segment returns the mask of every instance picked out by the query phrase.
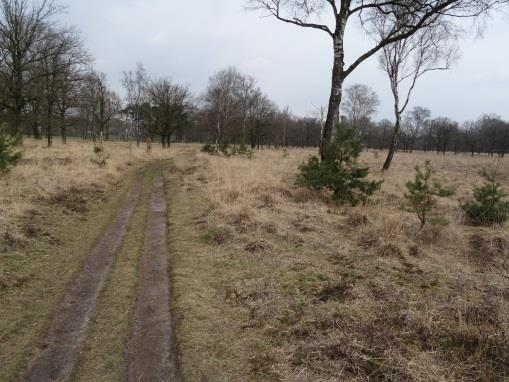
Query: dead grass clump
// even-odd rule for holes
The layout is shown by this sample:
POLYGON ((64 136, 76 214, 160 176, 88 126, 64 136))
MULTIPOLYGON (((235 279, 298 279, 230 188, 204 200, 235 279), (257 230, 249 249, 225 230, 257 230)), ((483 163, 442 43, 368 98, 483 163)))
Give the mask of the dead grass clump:
POLYGON ((291 363, 299 369, 307 368, 316 374, 315 378, 323 374, 323 370, 327 370, 329 376, 335 380, 386 381, 407 382, 413 380, 412 376, 408 371, 405 358, 399 353, 399 349, 391 347, 389 338, 376 328, 371 328, 369 332, 365 332, 365 337, 360 333, 335 333, 335 340, 329 341, 325 338, 305 343, 301 343, 294 351, 291 358, 291 363))
POLYGON ((298 232, 303 233, 313 232, 317 229, 298 220, 296 221, 292 221, 291 223, 292 225, 298 232))
POLYGON ((271 244, 263 240, 253 240, 255 241, 251 241, 243 248, 247 251, 253 253, 267 253, 271 252, 272 248, 271 244))
POLYGON ((350 227, 354 228, 367 225, 369 222, 369 220, 367 216, 361 213, 360 213, 353 211, 349 213, 347 221, 347 225, 350 227))
POLYGON ((317 191, 306 188, 305 188, 300 187, 293 190, 292 193, 293 200, 297 203, 302 204, 319 199, 319 194, 317 191))
POLYGON ((7 288, 15 288, 23 286, 30 278, 31 277, 20 275, 9 275, 11 276, 1 277, 0 280, 0 289, 7 288))
POLYGON ((257 352, 249 357, 249 361, 251 366, 251 371, 258 375, 260 375, 271 378, 271 380, 280 380, 277 374, 273 372, 273 368, 276 363, 276 358, 274 354, 268 351, 261 352, 257 352))
POLYGON ((429 245, 430 244, 435 244, 439 242, 442 236, 443 231, 444 227, 436 225, 432 225, 428 224, 421 229, 416 235, 416 239, 421 243, 429 245))
POLYGON ((381 241, 379 237, 372 234, 373 233, 368 233, 362 235, 358 238, 357 243, 359 247, 366 250, 377 247, 380 245, 381 241))
POLYGON ((415 244, 413 244, 408 247, 408 252, 409 256, 416 258, 416 257, 420 257, 422 254, 422 252, 419 246, 415 244))
POLYGON ((347 298, 350 296, 351 289, 354 287, 352 283, 342 279, 342 280, 338 282, 333 284, 329 283, 321 289, 316 293, 316 298, 321 302, 325 302, 331 300, 335 300, 339 302, 343 302, 347 298))
POLYGON ((56 165, 63 166, 68 166, 72 164, 73 163, 73 159, 69 157, 62 157, 64 158, 58 157, 44 157, 42 161, 44 165, 52 166, 56 165))
POLYGON ((224 244, 232 238, 232 232, 230 227, 226 226, 210 226, 203 235, 203 239, 209 244, 214 245, 220 245, 224 244))
POLYGON ((261 224, 261 227, 266 233, 271 234, 276 234, 277 232, 277 227, 274 223, 268 222, 261 224))
POLYGON ((232 203, 238 200, 240 193, 236 190, 231 190, 224 195, 224 202, 228 203, 232 203))
POLYGON ((250 224, 253 213, 248 209, 244 208, 240 210, 235 210, 227 213, 225 217, 225 222, 235 227, 239 227, 241 228, 246 226, 250 224))
POLYGON ((89 203, 96 201, 105 201, 105 192, 104 188, 96 184, 92 184, 88 186, 72 186, 68 188, 51 195, 47 200, 50 204, 57 205, 73 212, 80 213, 86 213, 89 209, 89 203))
POLYGON ((500 258, 503 256, 509 254, 509 244, 505 238, 497 236, 493 237, 480 233, 474 233, 469 238, 469 242, 471 250, 470 255, 471 259, 478 263, 491 263, 499 259, 503 261, 507 259, 500 258))
POLYGON ((27 244, 26 238, 22 235, 16 232, 10 232, 6 231, 0 239, 0 243, 2 244, 2 252, 6 252, 18 250, 25 248, 27 244))
POLYGON ((269 194, 263 193, 258 198, 259 203, 257 206, 257 208, 271 208, 275 206, 276 202, 274 198, 274 197, 269 194))
POLYGON ((399 246, 393 243, 386 243, 388 244, 384 244, 378 248, 378 252, 379 256, 386 257, 391 257, 404 258, 403 252, 402 251, 399 246))

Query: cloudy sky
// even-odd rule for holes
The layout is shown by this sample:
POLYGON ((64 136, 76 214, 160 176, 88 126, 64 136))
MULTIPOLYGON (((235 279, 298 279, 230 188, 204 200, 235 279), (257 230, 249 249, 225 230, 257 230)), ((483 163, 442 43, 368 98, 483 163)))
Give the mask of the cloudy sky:
MULTIPOLYGON (((196 94, 203 91, 211 74, 218 70, 232 65, 256 78, 261 88, 281 106, 289 106, 298 116, 312 113, 314 106, 327 104, 330 82, 331 56, 330 38, 322 32, 280 23, 259 13, 245 10, 245 1, 239 0, 61 0, 68 9, 63 17, 67 23, 78 26, 88 48, 95 57, 97 69, 106 73, 112 85, 121 93, 120 79, 122 70, 134 69, 137 62, 142 62, 153 76, 169 76, 175 81, 189 85, 196 94)), ((461 121, 477 118, 481 113, 496 113, 509 120, 509 15, 490 18, 488 28, 481 39, 471 35, 461 41, 461 58, 450 71, 430 73, 419 82, 410 105, 418 105, 430 108, 434 116, 445 116, 461 121)), ((362 64, 348 80, 348 84, 361 82, 369 85, 379 94, 381 102, 377 118, 392 118, 392 100, 387 79, 378 66, 375 58, 362 64)), ((353 26, 348 30, 347 61, 369 47, 369 41, 359 29, 353 26)))

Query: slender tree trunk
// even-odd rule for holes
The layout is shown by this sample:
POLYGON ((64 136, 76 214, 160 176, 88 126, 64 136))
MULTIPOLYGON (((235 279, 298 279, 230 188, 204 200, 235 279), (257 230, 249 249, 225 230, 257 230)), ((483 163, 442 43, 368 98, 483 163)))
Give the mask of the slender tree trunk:
POLYGON ((52 133, 53 135, 52 128, 52 115, 53 107, 52 102, 48 101, 47 118, 47 122, 46 120, 47 126, 47 146, 51 148, 53 141, 52 137, 53 139, 52 133))
POLYGON ((60 123, 61 135, 62 143, 65 144, 67 143, 67 134, 65 120, 65 113, 66 112, 62 111, 60 113, 60 123))
MULTIPOLYGON (((400 136, 401 114, 399 107, 399 95, 397 85, 397 83, 391 79, 394 82, 392 86, 392 90, 394 98, 394 107, 395 117, 396 121, 388 154, 385 162, 383 166, 383 171, 389 170, 395 153, 398 147, 400 136)), ((397 76, 397 72, 395 79, 397 80, 398 74, 397 76)))
POLYGON ((336 35, 333 41, 334 57, 332 73, 331 90, 329 100, 327 116, 323 130, 320 149, 320 154, 322 161, 324 158, 324 146, 330 143, 335 133, 335 128, 339 120, 339 108, 341 103, 343 82, 344 80, 344 48, 343 43, 344 27, 338 24, 336 35))
POLYGON ((216 133, 217 131, 215 146, 216 144, 216 149, 219 153, 220 149, 221 137, 221 124, 219 116, 218 118, 216 128, 216 133))

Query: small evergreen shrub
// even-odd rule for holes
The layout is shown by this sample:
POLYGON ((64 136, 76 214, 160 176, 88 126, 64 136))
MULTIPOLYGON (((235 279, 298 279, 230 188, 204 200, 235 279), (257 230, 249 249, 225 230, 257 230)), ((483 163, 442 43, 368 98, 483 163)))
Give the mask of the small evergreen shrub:
POLYGON ((359 166, 357 161, 362 149, 361 143, 352 130, 340 125, 337 130, 336 136, 333 142, 324 147, 324 159, 322 160, 315 156, 311 157, 308 161, 300 166, 300 173, 297 179, 297 184, 314 189, 326 189, 332 191, 332 199, 341 204, 349 204, 354 206, 361 202, 365 203, 372 194, 381 188, 382 181, 370 181, 366 179, 369 172, 369 168, 359 166))
POLYGON ((474 199, 463 204, 462 208, 465 213, 467 218, 472 224, 479 225, 489 225, 502 224, 508 220, 509 216, 509 201, 506 200, 507 194, 503 190, 500 184, 493 179, 484 183, 484 185, 474 188, 474 199))
POLYGON ((211 143, 206 143, 203 147, 202 145, 201 151, 208 154, 213 155, 213 154, 217 154, 217 150, 215 145, 211 143))
POLYGON ((227 157, 236 156, 234 155, 244 156, 248 158, 248 159, 252 159, 254 153, 252 149, 243 143, 239 146, 231 146, 226 143, 221 143, 218 150, 217 144, 208 143, 201 147, 201 151, 210 155, 215 155, 222 154, 227 157))
POLYGON ((6 173, 21 160, 22 156, 21 152, 15 150, 15 147, 18 141, 17 139, 8 134, 4 127, 0 127, 0 173, 6 173))
POLYGON ((95 155, 91 160, 94 164, 98 165, 101 168, 105 167, 110 156, 109 154, 105 152, 104 147, 101 145, 95 145, 94 148, 94 155, 95 155))
POLYGON ((433 172, 430 166, 430 161, 426 161, 423 170, 418 166, 415 168, 416 172, 415 179, 406 183, 407 193, 405 193, 405 197, 409 211, 416 213, 421 223, 421 230, 429 220, 432 224, 445 225, 448 223, 446 219, 433 211, 436 203, 436 198, 449 196, 454 193, 452 189, 443 187, 438 181, 432 179, 433 172))

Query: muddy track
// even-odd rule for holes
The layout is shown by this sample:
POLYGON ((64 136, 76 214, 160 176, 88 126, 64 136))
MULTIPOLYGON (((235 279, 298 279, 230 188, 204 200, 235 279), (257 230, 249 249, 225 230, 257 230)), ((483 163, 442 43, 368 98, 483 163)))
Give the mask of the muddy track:
POLYGON ((146 228, 142 255, 139 268, 139 280, 132 333, 128 348, 126 378, 128 382, 175 382, 175 358, 172 347, 172 329, 169 303, 170 299, 167 242, 167 210, 163 179, 161 175, 156 175, 152 194, 150 200, 150 210, 146 228))
POLYGON ((99 293, 104 283, 114 255, 124 238, 130 218, 140 198, 143 177, 138 173, 123 202, 112 221, 102 236, 92 249, 76 279, 72 283, 69 290, 61 302, 44 338, 42 347, 30 362, 27 370, 21 380, 27 382, 39 382, 62 381, 66 380, 71 372, 78 353, 83 345, 91 315, 96 305, 99 293))

